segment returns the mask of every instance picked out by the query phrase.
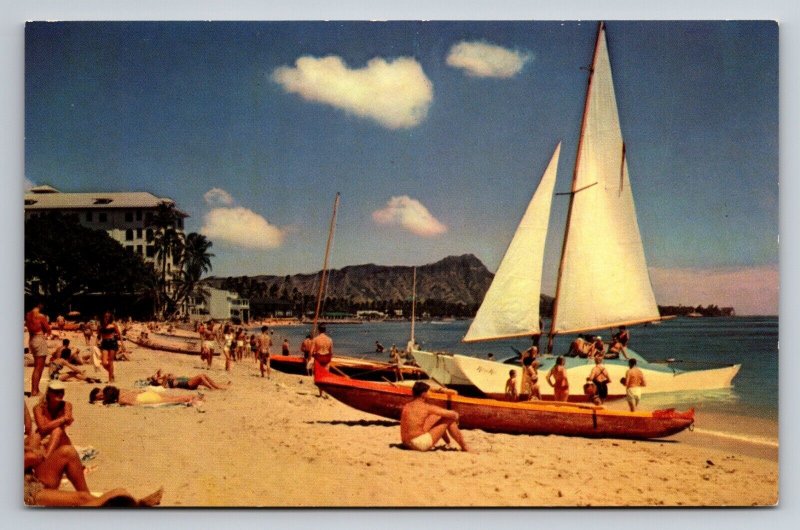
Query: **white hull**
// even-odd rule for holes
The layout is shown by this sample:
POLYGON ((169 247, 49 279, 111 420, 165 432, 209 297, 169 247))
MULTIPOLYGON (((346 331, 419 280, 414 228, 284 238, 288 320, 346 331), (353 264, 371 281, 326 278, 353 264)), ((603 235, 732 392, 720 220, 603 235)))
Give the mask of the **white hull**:
MULTIPOLYGON (((649 369, 646 365, 640 364, 647 386, 643 388, 643 393, 660 393, 715 390, 732 387, 732 381, 740 369, 740 364, 714 369, 678 372, 649 369)), ((453 355, 453 361, 457 370, 473 385, 489 397, 500 398, 505 397, 505 388, 511 368, 517 370, 517 389, 519 393, 522 378, 521 367, 460 355, 453 355)), ((568 367, 567 374, 571 396, 583 395, 583 386, 595 363, 589 362, 580 365, 568 367)), ((627 370, 627 365, 607 363, 605 365, 612 380, 608 386, 610 398, 619 398, 625 396, 625 387, 620 382, 627 370)), ((553 397, 553 390, 546 381, 547 370, 539 370, 539 385, 542 396, 553 397)))
POLYGON ((419 367, 427 373, 431 379, 445 386, 473 386, 467 377, 458 369, 453 361, 453 356, 449 354, 413 350, 411 353, 419 367))

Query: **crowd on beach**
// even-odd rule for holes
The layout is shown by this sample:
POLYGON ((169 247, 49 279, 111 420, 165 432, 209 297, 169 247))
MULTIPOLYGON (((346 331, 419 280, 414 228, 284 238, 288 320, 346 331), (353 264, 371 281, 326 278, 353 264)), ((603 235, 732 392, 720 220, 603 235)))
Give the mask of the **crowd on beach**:
MULTIPOLYGON (((40 303, 25 315, 25 332, 29 335, 27 351, 32 357, 31 397, 42 396, 33 409, 33 421, 25 405, 25 503, 33 505, 61 506, 153 506, 160 502, 162 490, 138 500, 121 488, 98 494, 89 492, 80 458, 66 431, 74 420, 71 404, 65 400, 65 381, 101 384, 100 373, 105 372, 107 385, 91 388, 88 403, 120 406, 201 405, 203 397, 198 391, 226 390, 232 382, 220 383, 206 374, 178 375, 159 370, 142 381, 139 388, 126 389, 115 386, 115 362, 132 359, 125 341, 138 333, 139 340, 147 340, 149 333, 160 333, 199 339, 201 360, 204 368, 211 369, 217 351, 227 373, 234 363, 255 362, 261 377, 270 378, 274 334, 267 325, 261 326, 260 333, 248 333, 244 327, 228 322, 197 322, 193 330, 152 322, 145 324, 117 323, 112 312, 78 326, 76 330, 85 340, 83 351, 58 332, 66 327, 60 316, 52 327, 40 303), (40 394, 41 378, 49 367, 49 380, 44 396, 40 394), (72 484, 74 491, 60 490, 63 477, 72 484), (191 393, 170 394, 168 389, 180 389, 191 393), (47 340, 60 342, 52 351, 47 340)), ((418 381, 412 388, 413 400, 404 407, 401 417, 400 434, 403 446, 411 450, 428 451, 442 439, 448 446, 452 438, 465 451, 470 450, 458 426, 458 414, 432 405, 424 399, 431 386, 418 381)), ((521 391, 517 390, 515 369, 511 369, 506 387, 507 399, 515 401, 541 399, 538 370, 540 366, 538 336, 534 336, 531 348, 519 354, 522 373, 521 391)), ((583 354, 596 362, 583 390, 599 405, 606 397, 609 377, 602 360, 608 355, 601 341, 592 341, 583 354)), ((309 375, 315 365, 329 366, 333 357, 333 340, 328 336, 324 325, 319 325, 317 335, 308 334, 299 347, 309 375)), ((545 379, 554 389, 556 401, 567 401, 570 394, 563 357, 559 357, 545 379)), ((630 359, 630 368, 623 382, 628 389, 628 402, 633 412, 638 404, 644 379, 634 359, 630 359)), ((389 352, 390 363, 397 368, 398 381, 402 380, 402 365, 413 362, 410 352, 416 345, 410 343, 404 352, 393 344, 389 352)), ((622 327, 609 351, 613 355, 623 354, 630 334, 622 327)), ((291 356, 289 340, 284 338, 280 347, 280 356, 291 356)), ((376 353, 385 352, 383 345, 375 341, 376 353)))

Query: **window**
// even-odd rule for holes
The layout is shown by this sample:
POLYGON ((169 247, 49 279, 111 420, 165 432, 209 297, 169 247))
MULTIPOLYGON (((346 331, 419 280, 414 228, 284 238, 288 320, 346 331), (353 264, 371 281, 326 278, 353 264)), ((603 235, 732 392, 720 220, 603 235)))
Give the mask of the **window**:
POLYGON ((136 252, 138 255, 142 255, 143 253, 143 246, 141 245, 137 245, 136 248, 136 252))
POLYGON ((132 241, 133 239, 133 230, 131 229, 127 229, 125 233, 125 237, 126 241, 132 241))
POLYGON ((136 231, 136 238, 138 239, 142 239, 143 231, 141 228, 137 228, 136 231))
POLYGON ((129 211, 125 212, 125 222, 133 222, 133 213, 132 211, 129 211))
POLYGON ((153 213, 151 212, 147 212, 145 216, 145 222, 148 223, 148 224, 152 222, 153 217, 153 213))
POLYGON ((153 231, 152 229, 147 229, 146 234, 146 240, 147 242, 151 242, 154 240, 154 236, 153 231))
POLYGON ((98 221, 102 223, 108 222, 107 221, 107 213, 103 212, 100 212, 98 216, 98 221))
POLYGON ((86 212, 86 221, 88 222, 92 222, 93 220, 93 212, 89 211, 90 212, 86 212))
POLYGON ((30 199, 25 199, 24 204, 27 206, 29 206, 34 204, 38 201, 30 199))
POLYGON ((134 249, 134 247, 130 245, 127 245, 125 248, 128 252, 133 253, 134 249))
POLYGON ((155 247, 152 245, 147 245, 146 250, 146 257, 147 257, 151 258, 155 256, 155 247))
POLYGON ((112 201, 112 199, 106 198, 99 198, 95 199, 94 204, 101 205, 110 204, 112 201))
POLYGON ((141 221, 142 219, 142 210, 136 210, 136 219, 137 221, 141 221))

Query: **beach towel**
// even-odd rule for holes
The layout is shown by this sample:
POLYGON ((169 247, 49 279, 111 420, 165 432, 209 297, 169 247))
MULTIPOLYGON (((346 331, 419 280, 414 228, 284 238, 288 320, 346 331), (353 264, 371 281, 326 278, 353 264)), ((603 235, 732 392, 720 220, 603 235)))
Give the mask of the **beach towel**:
POLYGON ((85 465, 90 461, 94 459, 99 453, 97 449, 92 446, 74 446, 80 458, 82 464, 85 465))

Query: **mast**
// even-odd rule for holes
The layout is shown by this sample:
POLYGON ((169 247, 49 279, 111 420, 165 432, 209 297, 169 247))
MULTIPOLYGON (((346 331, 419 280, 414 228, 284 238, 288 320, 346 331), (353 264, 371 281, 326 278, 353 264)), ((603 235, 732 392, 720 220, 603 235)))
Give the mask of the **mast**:
POLYGON ((335 224, 337 211, 341 193, 337 192, 335 198, 326 246, 323 265, 318 292, 316 307, 312 328, 312 336, 316 336, 318 332, 318 320, 324 293, 326 280, 328 263, 330 251, 335 230, 335 224))
POLYGON ((410 340, 407 346, 407 352, 411 352, 415 344, 415 322, 416 280, 416 265, 413 268, 412 293, 412 304, 411 327, 410 340))
POLYGON ((570 194, 570 199, 559 267, 556 290, 553 306, 553 312, 550 329, 548 336, 547 353, 552 353, 556 322, 558 311, 559 296, 562 285, 562 274, 564 266, 571 219, 572 215, 575 194, 578 190, 576 189, 581 150, 584 138, 585 130, 593 77, 599 46, 601 36, 604 29, 604 22, 600 21, 598 26, 591 67, 589 73, 580 134, 577 148, 576 159, 573 174, 572 190, 570 194))

